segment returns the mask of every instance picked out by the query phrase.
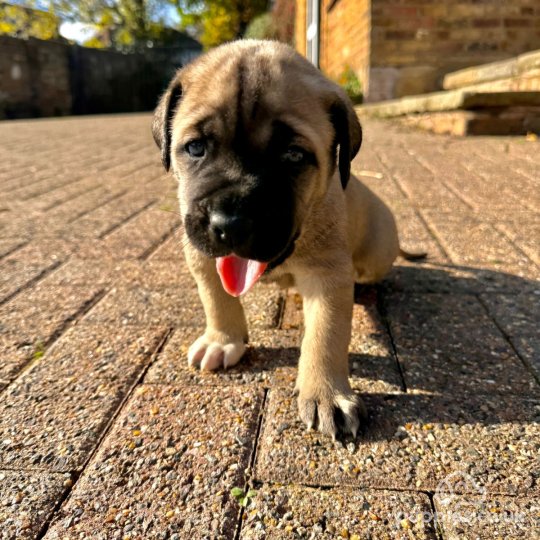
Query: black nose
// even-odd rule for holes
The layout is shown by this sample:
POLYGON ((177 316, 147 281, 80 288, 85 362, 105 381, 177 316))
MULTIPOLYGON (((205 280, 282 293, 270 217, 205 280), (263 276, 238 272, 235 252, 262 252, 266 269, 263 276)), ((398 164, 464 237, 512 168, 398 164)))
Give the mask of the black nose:
POLYGON ((210 216, 210 222, 209 226, 211 235, 213 236, 214 240, 231 248, 243 246, 248 240, 252 230, 252 221, 248 218, 232 214, 232 216, 221 211, 213 211, 210 216))

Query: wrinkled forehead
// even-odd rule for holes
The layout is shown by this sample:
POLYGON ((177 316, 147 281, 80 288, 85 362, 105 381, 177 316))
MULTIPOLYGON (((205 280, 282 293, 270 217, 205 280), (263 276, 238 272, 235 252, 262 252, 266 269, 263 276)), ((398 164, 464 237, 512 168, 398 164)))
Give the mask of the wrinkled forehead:
POLYGON ((241 132, 248 137, 251 144, 263 148, 275 136, 277 130, 295 137, 313 150, 329 146, 330 142, 325 140, 328 129, 329 119, 317 88, 291 65, 263 56, 254 58, 221 58, 219 62, 208 62, 189 71, 183 82, 183 94, 174 122, 174 131, 181 143, 200 136, 231 140, 241 132))

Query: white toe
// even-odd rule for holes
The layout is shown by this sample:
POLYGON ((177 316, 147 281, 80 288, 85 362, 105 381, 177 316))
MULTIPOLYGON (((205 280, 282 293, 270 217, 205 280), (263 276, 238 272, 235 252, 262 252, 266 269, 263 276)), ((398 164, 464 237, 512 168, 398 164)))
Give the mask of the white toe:
POLYGON ((200 336, 190 347, 188 353, 188 363, 191 367, 197 364, 203 359, 208 345, 206 340, 204 336, 200 336))
POLYGON ((192 366, 200 364, 201 370, 215 370, 221 367, 228 368, 233 366, 239 362, 245 351, 246 347, 243 342, 233 342, 224 344, 208 339, 204 336, 200 336, 190 347, 188 353, 188 364, 192 366))
POLYGON ((246 347, 245 343, 229 343, 223 347, 224 352, 223 363, 223 367, 226 369, 235 365, 239 362, 245 351, 246 347))
POLYGON ((207 348, 203 358, 200 365, 201 370, 207 370, 209 371, 217 369, 223 365, 224 352, 223 348, 224 347, 217 343, 210 343, 207 348))

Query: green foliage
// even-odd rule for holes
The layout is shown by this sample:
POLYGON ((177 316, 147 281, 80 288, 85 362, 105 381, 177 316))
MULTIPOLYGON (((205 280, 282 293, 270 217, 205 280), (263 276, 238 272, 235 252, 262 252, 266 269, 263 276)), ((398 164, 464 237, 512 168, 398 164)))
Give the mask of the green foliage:
POLYGON ((359 79, 354 71, 350 66, 346 66, 340 77, 338 82, 342 86, 349 97, 353 103, 358 104, 363 103, 363 96, 362 85, 359 79))
POLYGON ((113 47, 123 50, 135 48, 139 46, 146 46, 148 42, 159 42, 159 34, 164 25, 158 20, 166 2, 162 0, 51 0, 57 12, 61 14, 63 19, 73 21, 78 21, 94 25, 97 30, 96 35, 86 45, 113 47))
POLYGON ((164 21, 167 7, 170 7, 173 0, 23 0, 22 2, 27 8, 36 5, 49 7, 49 13, 56 18, 64 21, 79 22, 91 25, 96 28, 96 34, 84 44, 88 46, 101 47, 112 47, 123 50, 147 46, 149 42, 156 44, 169 44, 171 36, 170 29, 166 28, 164 21), (167 43, 161 41, 163 37, 167 38, 167 43))
POLYGON ((176 6, 182 22, 182 27, 196 34, 205 48, 209 48, 231 40, 243 37, 248 25, 253 19, 267 10, 269 0, 169 0, 176 6))
POLYGON ((243 489, 238 487, 231 488, 231 494, 237 501, 239 505, 243 507, 247 507, 252 499, 256 496, 257 492, 255 491, 257 490, 249 489, 246 494, 243 489))
POLYGON ((36 360, 40 359, 44 354, 45 352, 43 343, 38 341, 39 342, 36 342, 32 356, 33 359, 36 360))
POLYGON ((20 38, 27 38, 32 37, 45 40, 54 39, 59 38, 59 20, 54 14, 17 5, 0 4, 0 34, 9 35, 20 38))
POLYGON ((254 18, 248 25, 245 32, 244 37, 252 39, 277 39, 277 33, 273 17, 271 13, 265 13, 254 18))
MULTIPOLYGON (((48 8, 49 12, 41 12, 57 21, 79 22, 92 25, 97 31, 84 45, 96 47, 112 47, 122 50, 126 50, 153 45, 172 45, 178 37, 177 31, 166 27, 165 20, 168 15, 168 10, 176 8, 181 20, 180 27, 197 36, 206 49, 225 42, 243 37, 249 24, 256 18, 264 14, 271 4, 271 0, 17 0, 27 8, 35 7, 48 8)), ((251 30, 259 37, 276 37, 277 29, 270 16, 267 15, 257 20, 251 30)), ((4 31, 14 32, 11 24, 8 28, 4 22, 4 31)))

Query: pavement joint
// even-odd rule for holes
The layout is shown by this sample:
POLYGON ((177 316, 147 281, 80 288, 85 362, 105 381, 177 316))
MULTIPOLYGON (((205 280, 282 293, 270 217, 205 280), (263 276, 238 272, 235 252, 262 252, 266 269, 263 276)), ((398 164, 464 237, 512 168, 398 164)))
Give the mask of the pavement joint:
POLYGON ((175 227, 170 230, 166 232, 151 246, 142 253, 138 258, 139 260, 144 261, 149 259, 152 255, 154 253, 169 239, 174 236, 179 229, 179 227, 175 227))
POLYGON ((401 381, 401 387, 403 392, 407 392, 407 386, 404 374, 403 366, 401 365, 397 351, 396 346, 389 322, 387 313, 382 295, 378 295, 377 300, 377 309, 381 317, 386 331, 389 337, 392 350, 392 357, 395 363, 398 370, 401 381))
MULTIPOLYGON (((422 222, 428 232, 433 239, 437 244, 439 248, 447 259, 450 261, 452 260, 451 256, 436 232, 425 218, 421 210, 419 209, 415 209, 415 213, 422 222)), ((428 254, 428 261, 429 259, 429 252, 428 254)))
POLYGON ((83 189, 70 196, 63 199, 58 200, 43 208, 42 212, 47 212, 61 206, 66 203, 72 201, 89 193, 96 190, 100 189, 100 186, 91 186, 83 189))
POLYGON ((66 262, 64 261, 55 261, 48 267, 44 269, 31 279, 10 293, 0 298, 0 306, 8 302, 23 291, 32 287, 66 262))
POLYGON ((28 245, 29 241, 24 241, 20 243, 16 243, 13 247, 2 253, 0 253, 0 261, 15 253, 19 250, 27 245, 28 245))
POLYGON ((504 329, 492 315, 488 307, 484 301, 481 295, 476 295, 479 302, 484 308, 486 313, 490 318, 493 323, 498 329, 501 334, 506 340, 510 346, 513 350, 516 356, 520 359, 524 366, 540 386, 540 373, 537 372, 532 365, 528 362, 514 345, 512 341, 511 336, 507 334, 504 329))
POLYGON ((104 298, 107 292, 105 289, 100 289, 73 314, 66 318, 56 330, 51 335, 48 339, 43 342, 39 342, 39 351, 33 351, 32 355, 28 356, 25 361, 21 366, 17 376, 4 388, 0 388, 0 396, 8 390, 11 384, 15 383, 23 377, 56 341, 74 324, 80 319, 84 317, 88 312, 104 298), (36 356, 36 352, 39 352, 39 356, 36 356))
MULTIPOLYGON (((146 210, 150 208, 156 204, 157 200, 151 200, 140 208, 135 211, 121 221, 113 225, 104 231, 99 235, 99 239, 105 239, 118 229, 119 229, 124 225, 128 223, 146 210)), ((93 208, 90 212, 96 209, 97 208, 93 208)), ((99 205, 101 207, 105 205, 99 205)))
MULTIPOLYGON (((57 513, 63 505, 68 502, 71 494, 74 490, 83 472, 91 461, 98 450, 102 442, 107 436, 116 419, 127 402, 132 398, 134 390, 143 382, 145 375, 152 363, 166 344, 171 334, 170 328, 163 336, 161 340, 156 347, 155 351, 150 355, 150 359, 147 365, 141 372, 139 376, 131 386, 131 388, 126 393, 114 412, 112 413, 108 422, 101 433, 100 437, 96 442, 93 449, 89 454, 83 465, 77 470, 68 471, 71 477, 71 484, 64 492, 54 509, 53 515, 57 513)), ((36 540, 40 540, 45 537, 51 524, 50 520, 45 522, 40 532, 36 537, 36 540)))
POLYGON ((104 201, 100 204, 93 207, 88 208, 81 212, 76 214, 72 217, 67 220, 67 224, 70 224, 80 219, 86 215, 91 213, 100 208, 107 205, 107 204, 120 198, 128 193, 128 190, 120 190, 109 198, 104 201))

